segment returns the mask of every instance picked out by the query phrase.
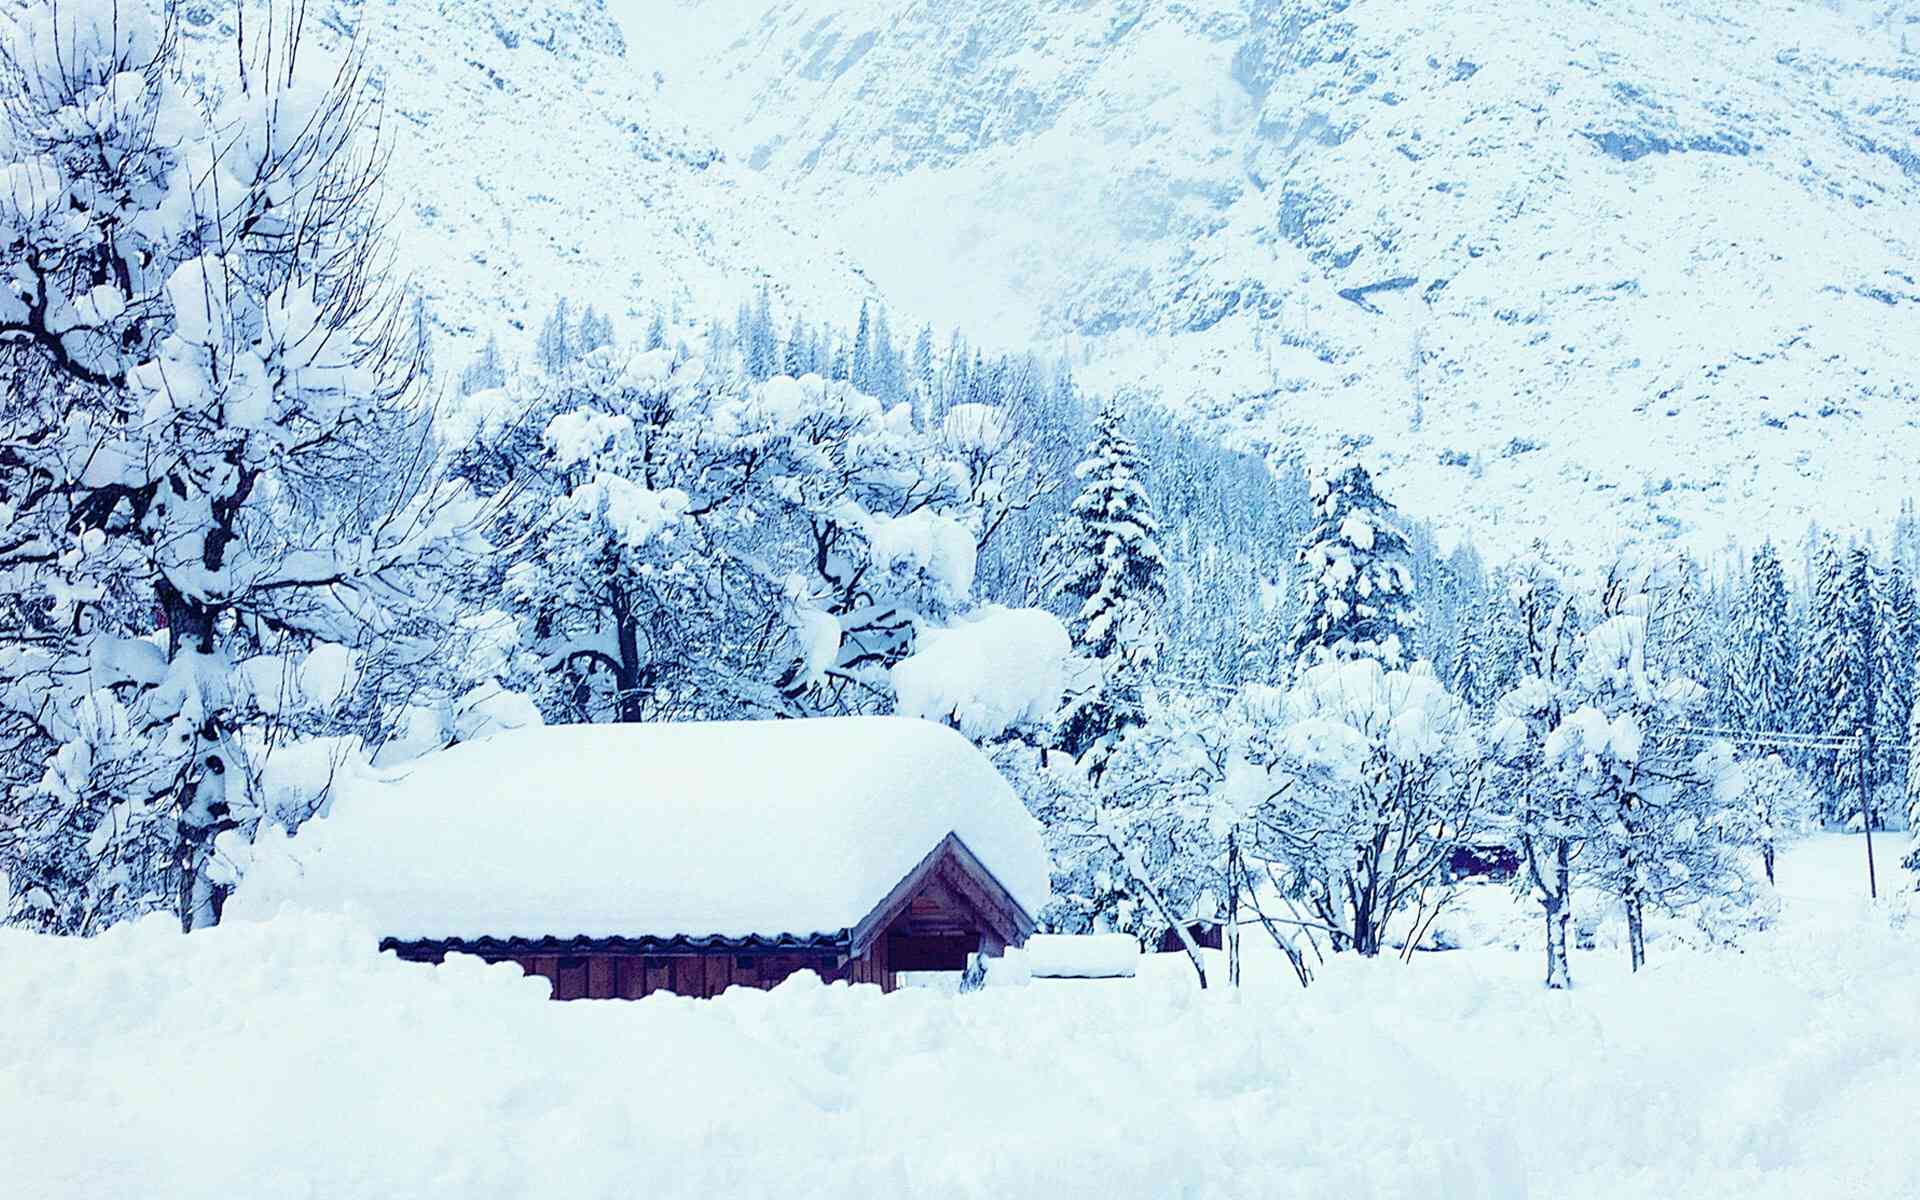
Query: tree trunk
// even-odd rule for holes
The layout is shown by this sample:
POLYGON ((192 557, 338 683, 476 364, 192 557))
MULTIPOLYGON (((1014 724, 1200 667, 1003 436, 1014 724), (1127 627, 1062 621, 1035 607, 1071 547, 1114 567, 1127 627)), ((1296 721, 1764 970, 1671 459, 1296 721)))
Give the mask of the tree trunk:
POLYGON ((1625 908, 1632 970, 1636 972, 1641 969, 1645 961, 1644 904, 1638 888, 1629 888, 1623 897, 1625 908))
MULTIPOLYGON (((174 867, 177 872, 176 910, 183 932, 216 924, 224 896, 207 876, 214 838, 231 824, 226 796, 227 756, 225 749, 229 742, 220 723, 220 705, 210 703, 197 678, 189 685, 200 692, 201 712, 187 760, 182 764, 174 796, 177 830, 174 867)), ((177 662, 185 655, 215 654, 217 613, 212 607, 185 596, 162 577, 155 586, 167 626, 169 662, 177 662)))
POLYGON ((1639 819, 1640 806, 1636 797, 1630 792, 1622 798, 1619 808, 1621 821, 1628 834, 1621 853, 1621 894, 1629 939, 1631 967, 1635 973, 1645 964, 1644 895, 1638 881, 1638 846, 1643 824, 1639 819))
POLYGON ((1373 888, 1370 880, 1364 886, 1350 871, 1345 874, 1343 881, 1352 922, 1352 949, 1362 957, 1374 957, 1378 955, 1380 944, 1380 933, 1374 917, 1373 888))
POLYGON ((1558 839, 1555 846, 1554 867, 1555 892, 1546 899, 1546 934, 1547 968, 1546 986, 1550 989, 1563 990, 1570 987, 1570 965, 1568 951, 1568 929, 1571 913, 1570 868, 1569 850, 1564 839, 1558 839))
POLYGON ((1766 878, 1770 885, 1775 884, 1775 847, 1771 838, 1762 842, 1763 865, 1766 878))
POLYGON ((640 655, 637 622, 624 611, 615 616, 620 666, 616 684, 618 689, 617 706, 618 720, 622 723, 637 723, 643 719, 641 688, 640 683, 643 670, 640 655))
POLYGON ((1241 866, 1236 832, 1228 835, 1228 919, 1225 932, 1229 966, 1229 985, 1237 990, 1241 985, 1241 953, 1239 919, 1241 884, 1241 866))
POLYGON ((1567 948, 1567 935, 1569 915, 1565 900, 1553 897, 1546 902, 1546 949, 1547 967, 1545 984, 1549 989, 1562 990, 1570 987, 1570 977, 1567 948))
POLYGON ((1364 909, 1356 909, 1354 915, 1353 949, 1362 957, 1377 957, 1379 950, 1379 939, 1369 915, 1364 909))

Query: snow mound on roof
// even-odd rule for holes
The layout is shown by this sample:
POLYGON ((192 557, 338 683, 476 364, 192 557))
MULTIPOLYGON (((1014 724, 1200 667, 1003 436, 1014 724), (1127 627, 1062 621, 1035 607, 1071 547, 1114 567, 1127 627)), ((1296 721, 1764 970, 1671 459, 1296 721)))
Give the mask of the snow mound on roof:
POLYGON ((283 907, 359 910, 383 935, 400 937, 830 934, 855 925, 948 833, 955 833, 1030 914, 1048 900, 1048 862, 1038 826, 988 760, 958 732, 929 722, 894 716, 786 721, 554 726, 516 730, 459 746, 344 788, 327 817, 313 821, 279 846, 261 849, 229 911, 243 917, 268 915, 283 907))

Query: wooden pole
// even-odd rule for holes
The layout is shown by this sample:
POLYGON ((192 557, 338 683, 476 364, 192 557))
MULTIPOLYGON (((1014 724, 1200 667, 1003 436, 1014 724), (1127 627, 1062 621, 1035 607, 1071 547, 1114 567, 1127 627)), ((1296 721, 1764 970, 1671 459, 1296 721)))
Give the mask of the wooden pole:
POLYGON ((1870 899, 1877 899, 1877 887, 1871 826, 1872 816, 1870 800, 1869 761, 1871 743, 1864 731, 1859 737, 1859 755, 1858 766, 1860 785, 1860 808, 1865 838, 1870 895, 1870 899))

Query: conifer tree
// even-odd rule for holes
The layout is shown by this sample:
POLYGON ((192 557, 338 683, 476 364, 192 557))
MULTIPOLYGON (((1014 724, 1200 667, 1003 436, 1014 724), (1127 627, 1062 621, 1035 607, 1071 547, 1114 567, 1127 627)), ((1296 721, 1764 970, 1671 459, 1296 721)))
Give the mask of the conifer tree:
MULTIPOLYGON (((1840 569, 1829 584, 1823 569, 1823 603, 1828 611, 1816 615, 1821 684, 1829 689, 1825 726, 1819 731, 1831 737, 1869 737, 1874 727, 1876 688, 1874 678, 1874 610, 1875 570, 1869 548, 1856 544, 1843 557, 1833 556, 1840 569)), ((1843 819, 1858 811, 1864 756, 1860 749, 1832 753, 1828 810, 1833 819, 1843 819)))
POLYGON ((746 339, 746 365, 750 377, 757 381, 764 381, 775 373, 779 365, 771 314, 769 290, 762 284, 756 300, 746 339))
POLYGON ((1920 570, 1920 516, 1916 516, 1915 504, 1912 496, 1902 500, 1894 523, 1891 556, 1911 577, 1920 570))
POLYGON ((560 373, 574 358, 574 331, 568 300, 562 296, 543 324, 536 341, 535 358, 541 369, 551 374, 560 373))
POLYGON ((497 335, 490 335, 479 356, 463 369, 459 384, 459 390, 462 395, 469 395, 481 391, 500 387, 504 384, 506 376, 499 349, 497 335))
POLYGON ((1351 461, 1312 473, 1310 484, 1316 519, 1304 540, 1296 562, 1301 608, 1292 639, 1292 657, 1308 665, 1329 659, 1374 658, 1390 669, 1412 661, 1417 611, 1412 600, 1408 540, 1396 523, 1393 506, 1378 494, 1365 468, 1351 461))
POLYGON ((796 378, 808 373, 811 368, 811 355, 808 342, 808 332, 801 318, 796 316, 784 350, 781 369, 785 375, 796 378))
POLYGON ((1086 762, 1097 779, 1122 737, 1145 722, 1142 687, 1162 648, 1161 610, 1166 600, 1166 564, 1159 544, 1160 524, 1141 479, 1146 464, 1136 445, 1125 435, 1119 408, 1109 401, 1102 409, 1087 454, 1075 472, 1084 482, 1061 527, 1047 543, 1046 554, 1056 570, 1051 595, 1069 605, 1068 627, 1079 655, 1099 663, 1099 677, 1090 689, 1069 701, 1061 719, 1061 747, 1086 762))
POLYGON ((1797 728, 1795 695, 1796 655, 1791 630, 1789 599, 1783 564, 1770 541, 1754 552, 1737 610, 1730 682, 1734 702, 1733 723, 1740 729, 1786 733, 1797 728))
MULTIPOLYGON (((1844 564, 1838 544, 1831 535, 1824 535, 1814 553, 1811 569, 1811 591, 1806 616, 1805 652, 1800 665, 1797 690, 1804 704, 1802 728, 1808 733, 1831 735, 1842 721, 1842 703, 1848 689, 1846 655, 1849 627, 1844 564)), ((1806 765, 1811 776, 1820 782, 1823 817, 1832 818, 1838 811, 1835 782, 1840 757, 1829 750, 1810 754, 1806 765)))
POLYGON ((1453 654, 1452 693, 1472 712, 1480 712, 1486 704, 1486 689, 1481 661, 1484 651, 1484 628, 1478 619, 1478 612, 1462 613, 1462 619, 1458 622, 1453 654))
POLYGON ((572 348, 576 357, 581 357, 596 349, 612 346, 615 342, 614 326, 612 319, 589 304, 582 313, 572 337, 572 348))
POLYGON ((899 355, 894 343, 886 311, 883 306, 877 313, 874 324, 872 351, 872 393, 892 404, 904 399, 905 392, 899 355))
POLYGON ((850 371, 849 377, 857 391, 874 394, 874 370, 873 337, 870 308, 869 304, 863 301, 860 312, 851 354, 850 371))
POLYGON ((1878 573, 1879 586, 1874 591, 1873 636, 1874 731, 1875 737, 1874 786, 1902 779, 1896 757, 1888 752, 1903 742, 1907 720, 1913 708, 1915 696, 1915 595, 1911 579, 1904 565, 1896 558, 1878 573))
MULTIPOLYGON (((923 326, 915 341, 912 363, 912 383, 923 407, 932 409, 936 396, 936 383, 933 350, 933 332, 930 324, 923 326)), ((937 415, 930 412, 929 417, 937 415)))
MULTIPOLYGON (((1909 830, 1913 831, 1914 846, 1904 861, 1904 867, 1920 876, 1920 698, 1917 698, 1908 716, 1907 740, 1906 810, 1909 830)), ((1920 674, 1920 663, 1915 663, 1915 671, 1920 674)))

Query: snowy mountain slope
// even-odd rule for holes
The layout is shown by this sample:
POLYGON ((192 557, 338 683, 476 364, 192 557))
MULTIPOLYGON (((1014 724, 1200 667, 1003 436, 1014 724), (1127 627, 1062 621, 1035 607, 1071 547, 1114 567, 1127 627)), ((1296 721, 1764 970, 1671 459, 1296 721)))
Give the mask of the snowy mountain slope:
POLYGON ((726 149, 777 181, 863 256, 888 295, 996 339, 1064 346, 1095 385, 1144 387, 1253 443, 1367 441, 1395 496, 1417 511, 1479 532, 1498 549, 1540 534, 1590 542, 1628 531, 1678 533, 1696 542, 1884 520, 1910 486, 1905 463, 1920 448, 1913 349, 1920 344, 1920 5, 1672 2, 1407 5, 1389 0, 1201 0, 1180 4, 999 0, 903 5, 861 0, 618 3, 637 66, 726 149))
MULTIPOLYGON (((874 291, 846 257, 788 225, 767 185, 693 134, 624 68, 622 32, 597 0, 333 0, 310 17, 309 34, 337 52, 356 31, 364 37, 386 106, 394 156, 385 182, 400 266, 421 288, 457 359, 465 356, 475 338, 499 331, 510 352, 524 340, 513 331, 537 325, 561 295, 635 325, 676 306, 690 319, 730 314, 764 279, 807 309, 840 316, 874 291)), ((230 5, 187 5, 182 32, 214 52, 230 53, 230 5)))

